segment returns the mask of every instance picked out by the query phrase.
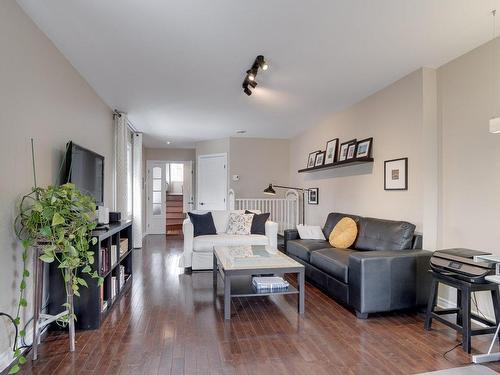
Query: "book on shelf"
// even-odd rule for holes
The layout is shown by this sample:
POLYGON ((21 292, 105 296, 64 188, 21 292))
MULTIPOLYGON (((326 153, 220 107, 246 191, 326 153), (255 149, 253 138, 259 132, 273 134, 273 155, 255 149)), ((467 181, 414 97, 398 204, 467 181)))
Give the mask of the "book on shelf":
POLYGON ((114 267, 117 262, 117 245, 111 245, 110 259, 111 263, 111 267, 114 267))
POLYGON ((119 268, 120 268, 119 277, 119 285, 121 289, 125 283, 125 267, 122 265, 120 265, 119 268))
POLYGON ((118 287, 117 280, 116 276, 112 276, 111 279, 111 297, 113 300, 116 296, 118 292, 118 287))
POLYGON ((105 300, 105 302, 104 300, 101 306, 101 312, 105 312, 107 310, 108 306, 108 301, 105 300))
POLYGON ((120 240, 120 257, 128 251, 128 238, 124 238, 120 240))
POLYGON ((109 265, 109 253, 107 248, 102 248, 100 249, 101 263, 101 273, 104 274, 108 272, 110 268, 109 265))

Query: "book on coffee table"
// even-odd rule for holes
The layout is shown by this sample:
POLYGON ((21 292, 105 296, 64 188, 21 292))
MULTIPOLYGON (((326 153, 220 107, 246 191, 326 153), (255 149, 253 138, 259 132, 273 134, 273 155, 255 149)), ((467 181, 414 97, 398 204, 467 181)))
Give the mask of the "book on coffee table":
POLYGON ((259 291, 272 291, 285 290, 289 288, 289 283, 281 277, 275 276, 270 276, 268 277, 253 277, 252 282, 253 286, 259 291))

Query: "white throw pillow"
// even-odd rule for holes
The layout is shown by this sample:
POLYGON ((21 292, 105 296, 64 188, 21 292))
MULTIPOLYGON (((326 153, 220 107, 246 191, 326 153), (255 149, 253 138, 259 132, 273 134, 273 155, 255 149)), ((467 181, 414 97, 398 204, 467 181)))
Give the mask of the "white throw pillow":
POLYGON ((318 239, 325 240, 325 237, 320 226, 314 226, 298 224, 297 227, 298 232, 301 239, 318 239))
POLYGON ((229 216, 228 225, 226 233, 234 235, 250 235, 251 231, 251 227, 253 219, 254 214, 243 214, 231 213, 229 216))

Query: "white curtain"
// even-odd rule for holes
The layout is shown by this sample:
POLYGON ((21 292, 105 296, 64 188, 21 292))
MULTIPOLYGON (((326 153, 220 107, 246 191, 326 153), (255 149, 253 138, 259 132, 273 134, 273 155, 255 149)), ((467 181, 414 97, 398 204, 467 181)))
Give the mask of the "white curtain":
POLYGON ((143 175, 142 144, 142 133, 135 133, 132 138, 133 152, 133 177, 132 175, 133 184, 132 188, 133 192, 133 248, 142 248, 143 226, 143 180, 142 173, 143 175))
POLYGON ((128 218, 128 202, 129 198, 128 179, 127 156, 127 146, 129 142, 129 132, 127 115, 123 113, 115 114, 115 180, 116 198, 115 207, 116 211, 121 212, 122 219, 128 218))

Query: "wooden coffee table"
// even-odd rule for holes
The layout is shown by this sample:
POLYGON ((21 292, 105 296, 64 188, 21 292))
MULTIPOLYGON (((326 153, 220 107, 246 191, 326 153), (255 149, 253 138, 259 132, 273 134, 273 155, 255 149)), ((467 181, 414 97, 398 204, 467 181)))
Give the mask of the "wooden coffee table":
POLYGON ((245 251, 251 251, 254 255, 240 262, 234 260, 232 256, 235 252, 241 251, 242 246, 215 246, 213 253, 213 279, 214 291, 217 291, 217 286, 218 274, 220 274, 223 281, 224 289, 224 317, 227 321, 231 316, 231 298, 242 297, 251 297, 284 294, 298 294, 298 310, 299 314, 304 314, 304 301, 305 267, 296 261, 275 249, 265 246, 245 246, 245 251), (252 276, 259 275, 282 275, 288 273, 293 273, 297 274, 298 282, 298 289, 290 285, 286 290, 272 291, 257 291, 252 284, 252 276))

